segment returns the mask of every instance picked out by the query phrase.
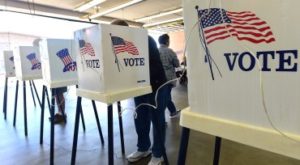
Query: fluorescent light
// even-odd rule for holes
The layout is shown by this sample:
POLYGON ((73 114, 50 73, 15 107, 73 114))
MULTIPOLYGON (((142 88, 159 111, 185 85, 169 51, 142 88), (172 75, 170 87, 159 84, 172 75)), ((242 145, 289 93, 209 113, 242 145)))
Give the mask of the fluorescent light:
POLYGON ((132 5, 140 2, 144 0, 133 0, 131 1, 130 1, 126 3, 120 5, 107 10, 103 12, 97 13, 91 16, 90 18, 94 19, 94 18, 102 16, 115 11, 120 10, 120 9, 125 8, 132 5))
POLYGON ((92 7, 100 4, 106 1, 107 0, 92 0, 76 8, 75 10, 82 12, 92 7))
POLYGON ((176 18, 163 21, 151 23, 145 24, 144 23, 143 27, 147 27, 154 26, 167 23, 171 22, 180 21, 178 20, 183 20, 183 17, 178 17, 180 18, 176 18))
POLYGON ((181 12, 184 10, 181 8, 174 10, 160 13, 158 14, 153 15, 144 17, 139 19, 137 19, 134 21, 140 22, 156 18, 172 14, 181 12))
POLYGON ((106 21, 93 19, 90 21, 103 24, 110 24, 111 22, 110 21, 106 21))

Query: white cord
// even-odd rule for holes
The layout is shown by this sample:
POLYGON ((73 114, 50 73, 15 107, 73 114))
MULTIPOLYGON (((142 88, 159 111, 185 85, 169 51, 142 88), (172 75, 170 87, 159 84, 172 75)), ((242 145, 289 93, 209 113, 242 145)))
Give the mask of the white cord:
MULTIPOLYGON (((246 46, 241 44, 235 40, 236 43, 240 46, 244 48, 249 52, 250 52, 251 56, 253 56, 256 60, 257 65, 258 63, 259 75, 259 79, 260 89, 262 98, 261 102, 262 100, 263 109, 269 123, 274 130, 284 137, 288 139, 299 143, 300 141, 294 138, 289 136, 283 132, 278 128, 276 126, 272 120, 272 119, 266 105, 265 93, 264 92, 263 82, 262 71, 259 59, 255 56, 253 55, 254 53, 246 46)), ((220 10, 222 21, 225 23, 224 17, 222 11, 222 0, 220 0, 220 10)), ((231 33, 230 32, 229 28, 226 25, 225 27, 228 33, 231 37, 233 37, 231 33)))

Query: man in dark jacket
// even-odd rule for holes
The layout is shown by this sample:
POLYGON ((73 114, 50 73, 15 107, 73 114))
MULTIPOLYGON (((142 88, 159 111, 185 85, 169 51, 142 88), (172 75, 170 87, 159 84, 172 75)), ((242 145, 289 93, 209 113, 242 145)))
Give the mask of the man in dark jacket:
MULTIPOLYGON (((141 106, 136 110, 137 116, 135 119, 135 126, 138 137, 137 147, 137 151, 134 152, 127 156, 128 162, 135 162, 151 154, 150 148, 151 144, 149 135, 151 122, 152 120, 153 128, 153 136, 152 157, 148 165, 158 165, 162 164, 163 160, 162 156, 165 151, 164 143, 165 141, 165 110, 168 102, 170 98, 168 98, 168 89, 166 85, 162 86, 167 80, 165 74, 158 49, 154 39, 150 36, 148 37, 149 53, 150 79, 150 83, 152 87, 152 93, 140 96, 134 98, 135 103, 137 107, 142 104, 149 104, 154 106, 149 106, 145 105, 141 106)), ((129 26, 126 22, 122 20, 114 20, 111 24, 125 26, 129 26)))

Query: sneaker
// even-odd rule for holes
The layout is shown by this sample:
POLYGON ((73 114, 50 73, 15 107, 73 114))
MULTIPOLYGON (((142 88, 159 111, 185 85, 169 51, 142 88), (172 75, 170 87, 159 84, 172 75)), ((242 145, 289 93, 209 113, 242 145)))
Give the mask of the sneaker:
POLYGON ((180 111, 176 111, 172 113, 171 112, 170 116, 171 120, 173 118, 175 118, 180 116, 180 111))
POLYGON ((150 155, 151 153, 151 151, 147 151, 143 152, 139 151, 136 151, 127 156, 127 160, 132 163, 133 162, 135 162, 150 155))
POLYGON ((162 165, 163 161, 164 161, 162 157, 155 157, 153 155, 149 163, 147 164, 150 165, 162 165))

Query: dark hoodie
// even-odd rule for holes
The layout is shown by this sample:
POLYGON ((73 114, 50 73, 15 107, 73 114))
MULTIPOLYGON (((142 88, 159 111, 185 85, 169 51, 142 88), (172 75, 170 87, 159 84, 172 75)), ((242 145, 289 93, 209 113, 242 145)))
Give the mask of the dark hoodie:
POLYGON ((148 36, 149 53, 149 57, 150 75, 150 83, 152 87, 153 92, 157 92, 156 91, 161 85, 167 81, 163 67, 160 57, 160 55, 155 41, 152 37, 148 36))

